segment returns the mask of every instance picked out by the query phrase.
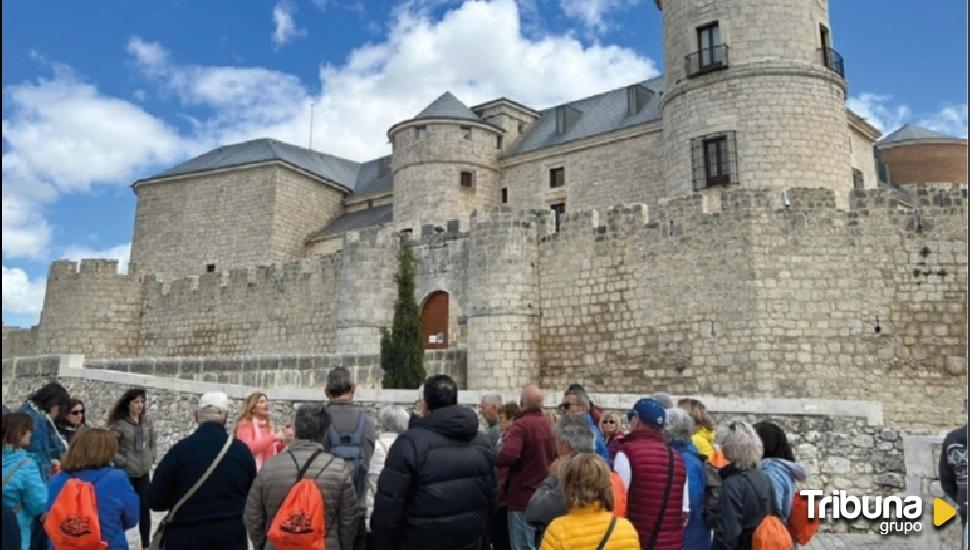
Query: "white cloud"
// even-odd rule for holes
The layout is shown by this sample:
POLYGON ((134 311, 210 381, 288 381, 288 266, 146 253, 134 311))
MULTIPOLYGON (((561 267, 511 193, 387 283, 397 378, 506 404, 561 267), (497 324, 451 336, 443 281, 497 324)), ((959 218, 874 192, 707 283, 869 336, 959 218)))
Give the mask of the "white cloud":
POLYGON ((8 268, 5 264, 2 268, 2 309, 4 313, 23 318, 32 323, 36 323, 38 317, 41 311, 44 299, 46 281, 42 278, 31 280, 27 275, 25 271, 19 268, 8 268))
POLYGON ((895 104, 891 95, 864 92, 856 96, 850 97, 846 103, 849 108, 885 134, 889 134, 907 123, 913 123, 926 128, 954 136, 967 138, 968 112, 967 104, 958 105, 950 104, 944 104, 938 111, 929 113, 913 113, 912 109, 906 104, 895 104))
POLYGON ((272 35, 272 39, 275 46, 279 47, 283 46, 295 38, 305 36, 305 31, 296 27, 293 17, 295 11, 294 7, 286 3, 280 3, 274 7, 272 15, 274 23, 274 31, 272 35))
POLYGON ((100 259, 114 259, 119 261, 119 272, 123 273, 127 273, 131 247, 130 242, 105 249, 97 249, 79 245, 71 245, 65 249, 61 257, 77 261, 83 259, 93 258, 100 259))
POLYGON ((945 105, 937 112, 922 118, 916 123, 919 125, 945 134, 963 138, 967 138, 968 134, 968 107, 966 103, 962 105, 945 105))
POLYGON ((586 27, 587 31, 597 34, 603 33, 609 30, 611 26, 608 21, 608 17, 611 12, 622 11, 638 4, 640 0, 559 0, 560 7, 566 16, 579 21, 586 27))
POLYGON ((130 102, 102 95, 94 86, 83 81, 67 66, 53 65, 54 77, 8 86, 4 89, 5 115, 2 126, 2 137, 5 148, 2 159, 3 197, 3 256, 7 258, 22 257, 38 258, 46 255, 51 231, 42 209, 64 193, 87 192, 95 184, 124 185, 148 166, 168 164, 186 155, 186 144, 171 127, 130 102))

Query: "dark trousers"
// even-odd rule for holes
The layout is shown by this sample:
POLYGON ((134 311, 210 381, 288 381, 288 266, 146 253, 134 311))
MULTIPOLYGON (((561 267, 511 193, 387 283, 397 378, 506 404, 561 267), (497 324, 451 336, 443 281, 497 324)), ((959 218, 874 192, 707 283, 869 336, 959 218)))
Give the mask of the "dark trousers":
POLYGON ((503 506, 498 509, 496 514, 491 517, 488 533, 488 539, 493 550, 510 550, 511 546, 508 529, 507 507, 503 506))
POLYGON ((137 478, 129 477, 130 482, 134 491, 139 496, 140 505, 139 522, 138 526, 142 548, 146 548, 150 545, 151 529, 151 518, 148 503, 148 494, 150 483, 150 479, 148 474, 137 478))
POLYGON ((211 520, 203 522, 170 526, 166 529, 163 547, 168 550, 246 550, 248 546, 248 537, 241 517, 222 520, 211 520))

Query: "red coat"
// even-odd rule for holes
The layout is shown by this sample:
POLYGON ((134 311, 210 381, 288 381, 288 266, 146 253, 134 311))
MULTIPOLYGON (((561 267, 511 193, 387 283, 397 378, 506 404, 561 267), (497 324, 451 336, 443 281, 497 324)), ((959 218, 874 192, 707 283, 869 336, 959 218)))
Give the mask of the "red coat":
MULTIPOLYGON (((653 532, 663 499, 666 482, 669 456, 661 430, 638 429, 626 434, 620 448, 629 460, 632 475, 628 495, 628 509, 627 516, 634 525, 640 537, 641 547, 647 548, 653 532)), ((669 497, 654 549, 659 550, 681 550, 683 531, 683 490, 686 477, 686 471, 678 452, 673 451, 674 467, 669 497)))
POLYGON ((557 456, 553 433, 550 422, 543 414, 541 410, 525 410, 515 421, 507 433, 502 436, 501 449, 496 459, 496 463, 499 468, 508 466, 508 477, 505 485, 506 493, 506 504, 509 511, 525 511, 530 498, 543 480, 548 476, 549 466, 557 456))

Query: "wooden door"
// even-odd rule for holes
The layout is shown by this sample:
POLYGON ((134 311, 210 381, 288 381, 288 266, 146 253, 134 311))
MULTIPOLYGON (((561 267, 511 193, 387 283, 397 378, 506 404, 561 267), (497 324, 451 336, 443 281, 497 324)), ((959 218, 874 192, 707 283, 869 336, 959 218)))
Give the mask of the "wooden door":
POLYGON ((441 291, 430 294, 424 304, 421 316, 422 330, 422 341, 425 349, 444 349, 448 347, 448 320, 449 316, 448 305, 448 293, 441 291))

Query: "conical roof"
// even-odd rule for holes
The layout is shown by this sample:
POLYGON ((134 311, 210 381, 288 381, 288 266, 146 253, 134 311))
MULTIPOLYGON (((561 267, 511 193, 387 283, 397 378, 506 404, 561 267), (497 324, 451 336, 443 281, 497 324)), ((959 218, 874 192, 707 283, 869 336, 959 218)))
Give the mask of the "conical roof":
POLYGON ((480 122, 481 120, 469 107, 464 104, 448 91, 446 91, 417 115, 413 120, 440 118, 471 120, 480 122))
POLYGON ((939 140, 941 139, 948 140, 961 139, 932 130, 913 124, 906 124, 897 130, 886 136, 877 142, 877 145, 885 145, 904 141, 923 140, 939 140))

